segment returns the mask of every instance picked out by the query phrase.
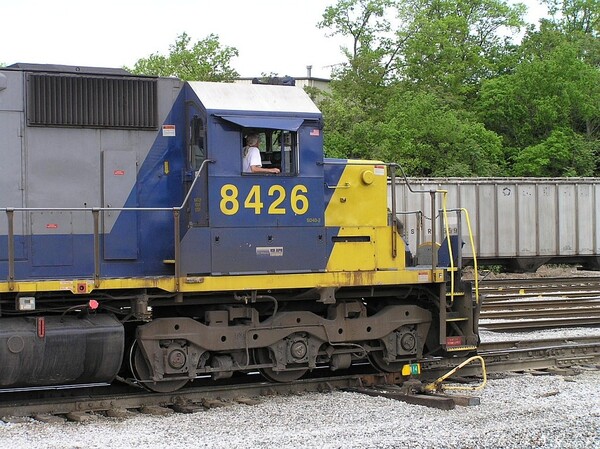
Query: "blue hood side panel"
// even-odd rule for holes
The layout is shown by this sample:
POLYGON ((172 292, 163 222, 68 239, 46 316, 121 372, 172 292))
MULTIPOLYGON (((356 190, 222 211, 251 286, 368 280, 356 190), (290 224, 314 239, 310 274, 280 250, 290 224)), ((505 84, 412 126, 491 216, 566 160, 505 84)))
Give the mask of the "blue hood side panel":
MULTIPOLYGON (((165 133, 161 127, 148 155, 139 168, 135 189, 130 194, 124 207, 157 208, 170 208, 180 206, 183 199, 183 175, 185 167, 185 137, 186 129, 184 113, 184 94, 182 90, 176 99, 169 114, 162 125, 175 125, 175 136, 170 135, 172 131, 165 133)), ((121 275, 125 272, 132 275, 156 275, 172 273, 172 266, 166 265, 162 261, 174 258, 174 220, 172 211, 141 211, 137 213, 138 235, 138 267, 132 268, 133 272, 129 272, 129 266, 134 264, 114 263, 106 262, 103 267, 103 275, 121 275)), ((127 234, 128 221, 124 213, 116 222, 111 232, 111 237, 120 233, 127 234)))
POLYGON ((344 159, 340 159, 324 158, 325 166, 324 175, 325 183, 324 187, 325 203, 325 208, 326 210, 335 190, 335 186, 338 186, 342 175, 346 166, 345 163, 348 161, 344 159))

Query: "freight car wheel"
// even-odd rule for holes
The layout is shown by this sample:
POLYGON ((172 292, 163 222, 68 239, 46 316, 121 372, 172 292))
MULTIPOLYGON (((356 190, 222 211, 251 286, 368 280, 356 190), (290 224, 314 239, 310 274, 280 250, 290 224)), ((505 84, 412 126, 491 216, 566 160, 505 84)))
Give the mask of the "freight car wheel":
POLYGON ((134 374, 140 383, 142 385, 149 390, 160 393, 168 393, 176 391, 186 385, 188 381, 187 379, 181 380, 169 380, 156 382, 152 381, 144 381, 140 379, 150 379, 151 375, 151 370, 141 350, 137 344, 135 344, 134 353, 132 362, 134 374))
MULTIPOLYGON (((266 379, 272 382, 280 383, 291 382, 299 379, 308 371, 307 369, 276 371, 271 368, 260 368, 259 371, 266 379)), ((256 362, 260 364, 266 364, 273 363, 268 348, 259 348, 254 351, 254 357, 256 362)))
POLYGON ((405 362, 395 362, 389 363, 384 360, 382 351, 375 351, 370 353, 369 353, 368 357, 370 362, 378 371, 388 373, 401 372, 405 362))

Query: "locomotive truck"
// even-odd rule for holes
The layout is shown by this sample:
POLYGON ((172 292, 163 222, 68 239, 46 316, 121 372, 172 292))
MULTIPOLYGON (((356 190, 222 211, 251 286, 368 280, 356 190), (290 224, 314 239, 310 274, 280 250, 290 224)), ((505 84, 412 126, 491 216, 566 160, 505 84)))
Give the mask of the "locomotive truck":
POLYGON ((304 91, 294 86, 196 82, 133 75, 124 70, 31 64, 16 64, 0 69, 0 349, 0 388, 96 383, 125 378, 157 392, 171 392, 200 377, 219 379, 259 370, 269 381, 290 382, 317 368, 343 370, 365 359, 380 371, 397 372, 432 357, 461 357, 478 345, 478 302, 460 279, 460 250, 449 234, 440 245, 432 241, 428 257, 415 258, 400 235, 401 216, 388 192, 388 178, 395 176, 395 165, 381 162, 324 158, 322 114, 304 91), (242 173, 242 158, 245 136, 259 133, 263 167, 278 167, 279 174, 242 173))

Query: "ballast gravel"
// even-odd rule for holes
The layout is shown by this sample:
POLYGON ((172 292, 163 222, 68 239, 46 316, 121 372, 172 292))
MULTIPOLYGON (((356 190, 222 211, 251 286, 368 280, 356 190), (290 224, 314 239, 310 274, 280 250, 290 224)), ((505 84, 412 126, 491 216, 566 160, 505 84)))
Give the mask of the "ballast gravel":
MULTIPOLYGON (((428 448, 600 448, 600 369, 596 367, 579 367, 577 376, 516 374, 500 378, 491 378, 484 390, 467 393, 481 398, 481 405, 472 407, 459 407, 450 411, 438 410, 387 399, 342 392, 261 398, 259 405, 234 404, 191 414, 175 414, 164 417, 141 415, 120 419, 102 417, 92 422, 47 424, 36 421, 0 424, 0 447, 14 449, 52 448, 56 449, 129 448, 413 448, 428 448)), ((599 333, 600 329, 575 329, 560 332, 564 337, 599 333)), ((520 339, 523 334, 501 334, 504 340, 520 339)), ((542 333, 539 338, 556 337, 557 331, 542 333)), ((495 334, 483 332, 483 341, 490 341, 495 334)))

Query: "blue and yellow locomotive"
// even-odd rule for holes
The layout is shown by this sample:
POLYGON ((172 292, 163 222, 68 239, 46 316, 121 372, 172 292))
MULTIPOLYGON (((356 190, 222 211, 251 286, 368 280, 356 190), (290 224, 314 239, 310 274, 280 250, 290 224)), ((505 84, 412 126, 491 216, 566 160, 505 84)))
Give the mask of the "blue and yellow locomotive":
POLYGON ((271 381, 293 381, 314 368, 346 369, 355 361, 368 359, 379 370, 392 372, 431 356, 461 355, 476 348, 478 304, 471 297, 469 287, 448 293, 447 285, 460 264, 456 250, 445 267, 436 253, 426 265, 410 256, 400 233, 394 199, 388 198, 388 178, 395 167, 380 162, 324 159, 322 114, 301 88, 254 84, 184 82, 174 78, 139 77, 117 69, 16 64, 0 70, 0 209, 4 216, 0 228, 0 388, 112 381, 121 372, 154 391, 173 391, 200 376, 227 378, 237 371, 260 371, 271 381), (242 172, 245 136, 259 134, 262 167, 278 167, 278 174, 242 172))

